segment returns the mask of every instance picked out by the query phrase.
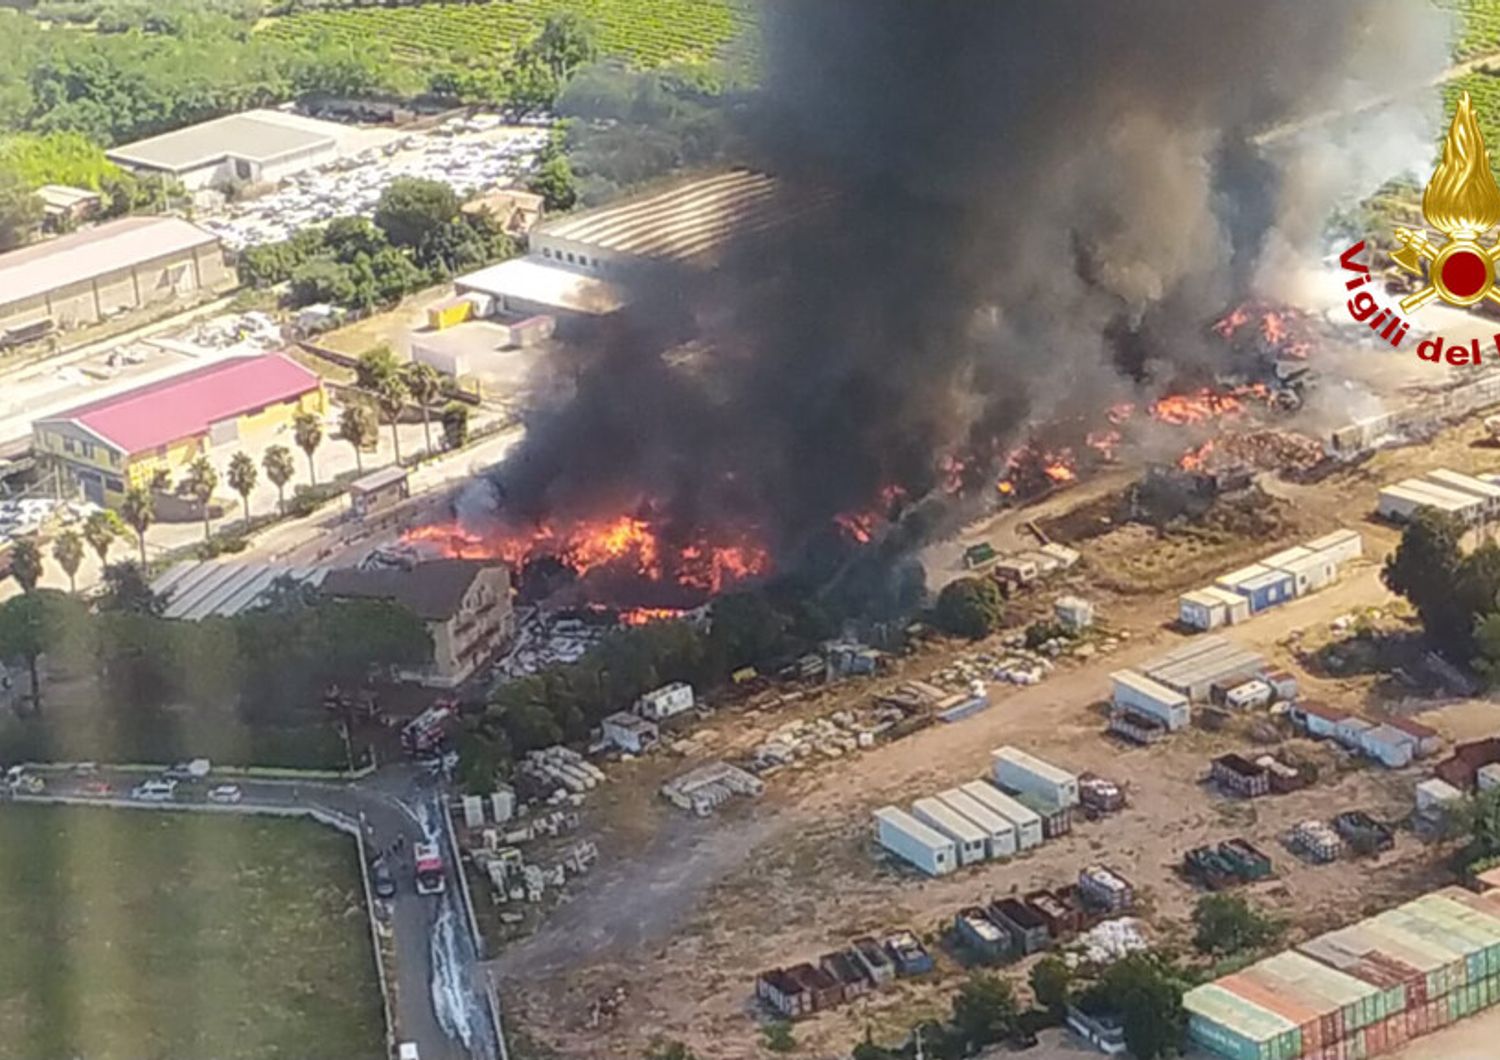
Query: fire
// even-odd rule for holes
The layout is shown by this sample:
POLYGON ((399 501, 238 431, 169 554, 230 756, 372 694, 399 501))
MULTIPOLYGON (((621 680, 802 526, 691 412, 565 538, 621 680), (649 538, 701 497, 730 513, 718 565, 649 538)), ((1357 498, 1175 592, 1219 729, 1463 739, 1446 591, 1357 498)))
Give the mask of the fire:
POLYGON ((834 522, 851 538, 857 543, 866 544, 872 539, 876 522, 876 517, 873 513, 863 512, 840 513, 834 517, 834 522))
POLYGON ((1122 441, 1122 433, 1116 429, 1090 431, 1086 436, 1086 444, 1099 453, 1104 460, 1113 461, 1116 457, 1118 449, 1122 441))
POLYGON ((1132 418, 1136 410, 1135 404, 1130 402, 1122 402, 1110 406, 1106 413, 1106 415, 1112 425, 1118 426, 1123 424, 1132 418))
POLYGON ((1011 452, 1007 457, 1005 470, 996 487, 1001 494, 1034 493, 1053 485, 1064 485, 1077 479, 1076 460, 1071 449, 1045 450, 1033 444, 1027 444, 1011 452))
POLYGON ((1013 483, 1008 480, 1001 479, 997 484, 997 490, 1003 495, 1012 495, 1015 491, 1015 487, 1013 483))
POLYGON ((1178 461, 1178 466, 1184 470, 1193 471, 1202 471, 1207 469, 1209 459, 1215 448, 1215 442, 1211 439, 1206 441, 1201 445, 1185 453, 1178 461))
POLYGON ((595 568, 627 571, 650 583, 670 582, 705 593, 717 593, 727 587, 769 572, 771 564, 769 553, 742 530, 726 532, 720 539, 711 539, 706 530, 684 544, 670 544, 648 515, 624 515, 607 520, 579 521, 564 532, 547 523, 533 529, 497 527, 483 536, 449 522, 414 528, 403 534, 403 543, 433 546, 443 555, 456 558, 499 559, 519 570, 537 559, 552 557, 582 577, 595 568))
POLYGON ((1174 425, 1196 424, 1223 417, 1238 415, 1244 411, 1247 398, 1267 402, 1271 400, 1270 390, 1262 384, 1251 384, 1224 391, 1217 391, 1206 387, 1192 393, 1165 396, 1152 404, 1150 411, 1152 418, 1174 425))
POLYGON ((654 622, 671 621, 678 619, 687 613, 683 610, 671 608, 653 608, 642 607, 622 610, 617 614, 620 624, 633 627, 646 625, 654 622))
POLYGON ((1238 306, 1223 318, 1213 325, 1213 329, 1222 337, 1227 339, 1232 337, 1249 320, 1250 314, 1247 306, 1238 306))
POLYGON ((1282 314, 1272 310, 1265 313, 1262 318, 1260 327, 1262 336, 1268 345, 1279 346, 1287 339, 1287 330, 1284 318, 1282 314))
POLYGON ((1055 482, 1062 483, 1076 480, 1076 472, 1065 463, 1053 463, 1045 466, 1043 470, 1047 477, 1055 482))

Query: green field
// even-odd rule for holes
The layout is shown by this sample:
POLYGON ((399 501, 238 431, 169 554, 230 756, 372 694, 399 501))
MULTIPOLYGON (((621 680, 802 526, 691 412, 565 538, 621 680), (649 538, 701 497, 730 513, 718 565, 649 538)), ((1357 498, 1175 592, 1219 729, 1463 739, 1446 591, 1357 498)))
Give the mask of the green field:
POLYGON ((1433 0, 1438 8, 1457 13, 1460 23, 1452 51, 1455 59, 1466 60, 1500 52, 1500 0, 1433 0))
POLYGON ((345 836, 310 822, 187 814, 0 804, 0 1060, 296 1060, 383 1057, 383 1024, 354 846, 345 836))
POLYGON ((324 35, 355 46, 369 41, 389 49, 393 56, 412 63, 485 61, 497 64, 540 31, 549 15, 566 10, 578 11, 598 26, 600 52, 646 67, 675 62, 701 62, 715 58, 753 19, 741 0, 498 0, 490 3, 464 4, 435 3, 395 8, 374 7, 313 10, 272 19, 260 31, 274 39, 304 42, 324 35))

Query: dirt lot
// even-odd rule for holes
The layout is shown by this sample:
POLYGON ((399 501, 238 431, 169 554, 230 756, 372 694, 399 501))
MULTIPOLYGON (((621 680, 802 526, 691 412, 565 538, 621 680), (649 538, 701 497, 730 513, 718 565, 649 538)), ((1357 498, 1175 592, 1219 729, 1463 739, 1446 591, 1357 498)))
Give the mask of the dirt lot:
MULTIPOLYGON (((1327 929, 1447 881, 1435 852, 1404 831, 1395 850, 1375 860, 1308 866, 1284 849, 1279 837, 1296 821, 1357 807, 1393 821, 1406 817, 1422 766, 1394 772, 1351 762, 1302 740, 1292 745, 1327 759, 1323 777, 1313 790, 1247 803, 1222 797, 1200 782, 1213 754, 1254 747, 1247 725, 1219 733, 1191 730, 1152 750, 1125 748, 1102 737, 1102 707, 1110 671, 1160 653, 1183 639, 1165 626, 1175 614, 1174 593, 1194 582, 1151 595, 1096 594, 1112 627, 1130 632, 1129 640, 1112 655, 1061 669, 1038 687, 994 689, 995 706, 955 725, 934 727, 864 754, 772 780, 765 798, 704 821, 685 819, 653 796, 661 779, 687 768, 687 761, 657 759, 614 768, 609 794, 588 812, 603 854, 601 865, 531 938, 510 945, 493 966, 513 1016, 567 1056, 635 1057, 654 1033, 685 1039, 703 1056, 728 1060, 761 1056, 751 986, 759 969, 814 958, 857 934, 908 926, 929 935, 961 905, 1016 891, 1068 882, 1091 861, 1107 862, 1135 881, 1158 933, 1179 932, 1198 894, 1174 873, 1182 852, 1200 843, 1242 834, 1273 856, 1277 878, 1253 888, 1262 900, 1295 920, 1298 934, 1327 929), (870 833, 868 811, 984 775, 991 747, 1013 742, 1073 770, 1092 770, 1129 784, 1132 805, 1113 820, 1089 823, 1021 858, 930 881, 880 858, 870 833), (588 1026, 592 1002, 619 987, 627 992, 621 1013, 596 1028, 588 1026)), ((1436 465, 1476 471, 1500 466, 1500 453, 1475 443, 1478 428, 1461 428, 1423 448, 1381 454, 1360 468, 1314 486, 1267 485, 1296 514, 1282 537, 1238 542, 1244 560, 1340 525, 1355 525, 1365 536, 1367 557, 1380 557, 1398 538, 1390 528, 1363 521, 1378 483, 1436 465)), ((1375 716, 1391 707, 1387 689, 1367 677, 1321 678, 1300 669, 1294 649, 1304 635, 1325 635, 1329 621, 1358 608, 1393 603, 1368 558, 1329 589, 1252 620, 1232 635, 1299 673, 1306 694, 1375 716)), ((797 1025, 805 1054, 842 1057, 865 1030, 895 1036, 923 1013, 944 1011, 959 973, 946 956, 938 980, 901 987, 797 1025)), ((1421 715, 1451 736, 1467 737, 1490 728, 1479 705, 1461 703, 1421 715)), ((730 716, 712 721, 705 758, 744 739, 745 718, 730 716)), ((835 695, 855 702, 872 691, 869 683, 850 683, 835 695)), ((1152 539, 1124 529, 1139 550, 1156 547, 1152 539)), ((1123 544, 1112 536, 1104 549, 1083 548, 1087 559, 1123 544)))

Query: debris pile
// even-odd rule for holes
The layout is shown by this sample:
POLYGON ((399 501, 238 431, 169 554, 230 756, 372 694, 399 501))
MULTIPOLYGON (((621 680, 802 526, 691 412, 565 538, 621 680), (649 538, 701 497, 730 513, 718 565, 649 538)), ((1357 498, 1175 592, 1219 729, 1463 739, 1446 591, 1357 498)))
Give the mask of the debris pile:
POLYGON ((700 816, 708 816, 720 805, 736 795, 759 797, 764 791, 764 783, 752 774, 722 761, 716 761, 701 766, 663 785, 661 791, 664 797, 680 808, 690 810, 700 816))
POLYGON ((534 611, 519 626, 515 640, 509 652, 497 663, 496 672, 503 677, 515 678, 534 675, 552 667, 576 662, 616 627, 607 624, 586 622, 575 617, 557 618, 534 611))
POLYGON ((1083 960, 1089 964, 1100 965, 1112 963, 1133 953, 1147 950, 1151 945, 1147 927, 1143 921, 1132 917, 1123 917, 1104 921, 1079 936, 1077 942, 1083 960))
POLYGON ((556 745, 542 750, 528 752, 518 767, 519 778, 533 787, 549 793, 543 797, 553 803, 565 801, 570 796, 581 796, 606 778, 604 772, 580 754, 562 745, 556 745))

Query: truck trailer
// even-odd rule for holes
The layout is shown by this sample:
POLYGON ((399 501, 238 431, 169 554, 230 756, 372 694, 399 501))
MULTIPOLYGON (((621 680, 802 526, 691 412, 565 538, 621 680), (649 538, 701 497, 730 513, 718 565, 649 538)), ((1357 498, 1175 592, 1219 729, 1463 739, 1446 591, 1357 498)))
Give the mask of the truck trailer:
POLYGON ((931 876, 941 876, 953 872, 958 864, 957 849, 951 839, 895 806, 886 806, 874 811, 878 839, 883 847, 931 876))
POLYGON ((1039 845, 1043 839, 1043 822, 1039 815, 986 781, 967 782, 961 786, 960 790, 991 810, 1008 820, 1015 826, 1017 849, 1023 851, 1039 845))
POLYGON ((991 751, 992 773, 997 786, 1020 793, 1037 795, 1059 808, 1068 808, 1079 804, 1078 777, 1012 746, 1005 746, 991 751))

